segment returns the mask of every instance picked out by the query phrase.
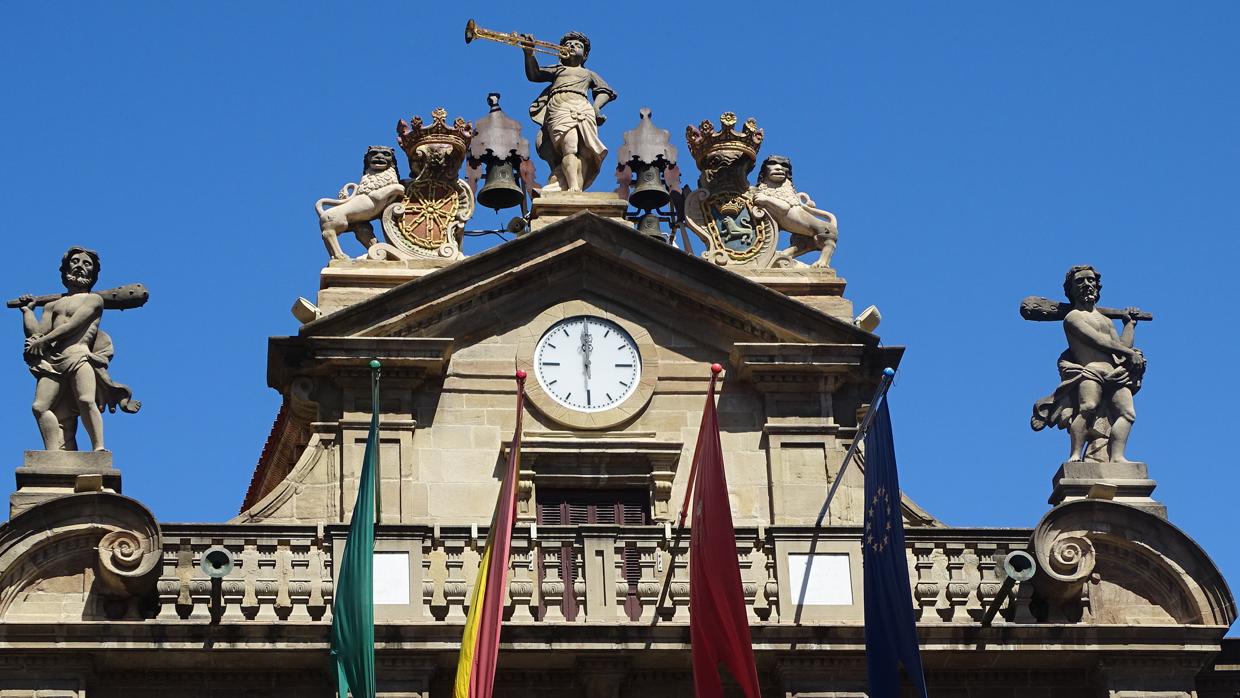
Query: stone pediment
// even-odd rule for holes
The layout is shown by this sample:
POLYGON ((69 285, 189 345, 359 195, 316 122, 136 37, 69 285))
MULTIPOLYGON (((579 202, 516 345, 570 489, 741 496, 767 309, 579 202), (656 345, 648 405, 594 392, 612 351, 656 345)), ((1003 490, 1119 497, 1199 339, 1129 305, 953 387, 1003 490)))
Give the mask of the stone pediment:
MULTIPOLYGON (((361 274, 388 269, 357 260, 332 267, 357 276, 332 302, 349 301, 342 308, 305 324, 297 336, 271 338, 267 382, 284 395, 286 406, 260 461, 240 521, 345 521, 370 412, 368 358, 382 361, 380 437, 385 449, 385 522, 456 522, 486 519, 494 493, 494 470, 503 440, 513 430, 514 370, 525 369, 527 461, 523 466, 523 515, 530 515, 536 488, 649 490, 651 521, 668 520, 692 450, 713 361, 728 365, 718 400, 725 445, 737 469, 737 515, 744 522, 798 525, 814 518, 855 429, 855 415, 872 394, 882 367, 898 365, 902 348, 879 346, 879 337, 852 324, 841 280, 830 270, 795 267, 745 275, 641 235, 627 225, 584 210, 480 254, 396 284, 368 283, 361 274), (547 390, 534 364, 537 347, 552 326, 580 316, 617 326, 642 363, 619 400, 594 386, 607 402, 592 409, 573 408, 547 390)), ((858 525, 861 510, 859 470, 853 471, 832 509, 831 525, 858 525)))
POLYGON ((646 311, 650 315, 672 323, 676 314, 685 314, 716 329, 726 349, 738 342, 843 344, 876 349, 878 337, 847 322, 733 272, 636 233, 632 227, 584 211, 545 228, 406 283, 306 324, 299 333, 303 337, 453 337, 458 344, 495 332, 497 325, 511 327, 540 312, 546 304, 590 294, 646 311))

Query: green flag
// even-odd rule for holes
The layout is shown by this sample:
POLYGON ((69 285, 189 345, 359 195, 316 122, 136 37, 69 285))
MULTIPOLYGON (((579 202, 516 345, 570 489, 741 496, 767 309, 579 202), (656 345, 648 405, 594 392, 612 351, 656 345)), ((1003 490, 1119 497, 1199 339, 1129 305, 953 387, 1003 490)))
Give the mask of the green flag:
POLYGON ((353 698, 374 698, 376 694, 374 646, 373 557, 375 534, 379 407, 378 386, 380 362, 371 360, 372 416, 358 486, 358 492, 350 523, 348 538, 339 568, 332 609, 331 654, 336 669, 339 698, 347 698, 351 690, 353 698))

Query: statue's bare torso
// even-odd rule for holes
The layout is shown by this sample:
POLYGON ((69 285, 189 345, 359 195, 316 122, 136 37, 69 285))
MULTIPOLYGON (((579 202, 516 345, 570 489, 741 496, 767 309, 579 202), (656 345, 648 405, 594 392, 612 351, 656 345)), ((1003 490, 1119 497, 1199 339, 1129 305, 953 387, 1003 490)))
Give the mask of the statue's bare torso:
POLYGON ((59 354, 74 353, 78 350, 89 351, 90 345, 98 331, 103 309, 102 297, 92 293, 76 293, 46 304, 40 324, 41 328, 46 324, 46 330, 40 334, 47 334, 61 327, 66 327, 67 331, 52 342, 46 353, 51 357, 59 354))
POLYGON ((1117 362, 1113 353, 1102 347, 1093 339, 1093 335, 1104 335, 1117 343, 1121 341, 1112 321, 1095 309, 1091 310, 1073 309, 1066 315, 1064 322, 1064 327, 1069 349, 1076 362, 1088 367, 1104 371, 1114 368, 1117 362))

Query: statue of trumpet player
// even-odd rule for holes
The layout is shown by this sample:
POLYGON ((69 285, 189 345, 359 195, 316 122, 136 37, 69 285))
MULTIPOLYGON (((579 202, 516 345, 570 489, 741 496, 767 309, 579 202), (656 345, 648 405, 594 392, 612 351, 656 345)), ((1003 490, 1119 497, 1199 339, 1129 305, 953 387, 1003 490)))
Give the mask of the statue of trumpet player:
POLYGON ((584 67, 590 51, 590 41, 583 33, 569 32, 560 39, 561 55, 558 65, 540 66, 535 58, 534 37, 522 35, 530 43, 523 43, 525 72, 529 81, 551 83, 530 106, 530 114, 533 121, 541 127, 536 139, 537 153, 553 170, 543 191, 562 191, 579 192, 589 187, 599 173, 608 151, 600 139, 598 129, 606 119, 601 110, 607 103, 616 99, 617 95, 597 73, 584 67))

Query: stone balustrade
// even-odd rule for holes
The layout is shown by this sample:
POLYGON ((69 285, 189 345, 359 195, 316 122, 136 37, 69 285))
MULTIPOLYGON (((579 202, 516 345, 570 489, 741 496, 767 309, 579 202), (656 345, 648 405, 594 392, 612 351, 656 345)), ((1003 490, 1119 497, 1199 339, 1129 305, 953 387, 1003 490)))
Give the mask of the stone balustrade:
POLYGON ((209 619, 223 622, 288 620, 307 621, 329 620, 333 584, 330 543, 321 527, 168 525, 161 528, 172 536, 163 540, 163 571, 156 584, 159 605, 158 618, 209 619), (233 556, 234 568, 221 579, 210 579, 200 566, 203 553, 215 546, 226 548, 233 556))
MULTIPOLYGON (((505 619, 512 624, 572 623, 626 625, 688 622, 689 591, 689 531, 663 526, 533 526, 522 522, 514 534, 505 619)), ((205 525, 172 524, 163 526, 163 569, 158 581, 159 618, 208 619, 222 622, 269 621, 329 622, 333 590, 333 558, 342 553, 347 530, 345 526, 205 525), (203 554, 216 545, 230 551, 235 567, 219 580, 211 580, 200 567, 203 554)), ((737 552, 750 624, 862 622, 860 530, 853 528, 751 527, 737 529, 737 552), (825 584, 840 597, 824 600, 815 596, 825 584), (803 597, 810 585, 819 590, 803 597), (814 564, 825 572, 815 577, 814 564)), ((378 622, 463 623, 486 537, 485 527, 382 526, 376 542, 376 618, 378 622)), ((1029 547, 1029 530, 909 528, 906 538, 913 611, 920 623, 976 624, 1001 587, 1003 555, 1029 547)), ((1019 585, 996 622, 1034 622, 1030 609, 1031 585, 1019 585)))

